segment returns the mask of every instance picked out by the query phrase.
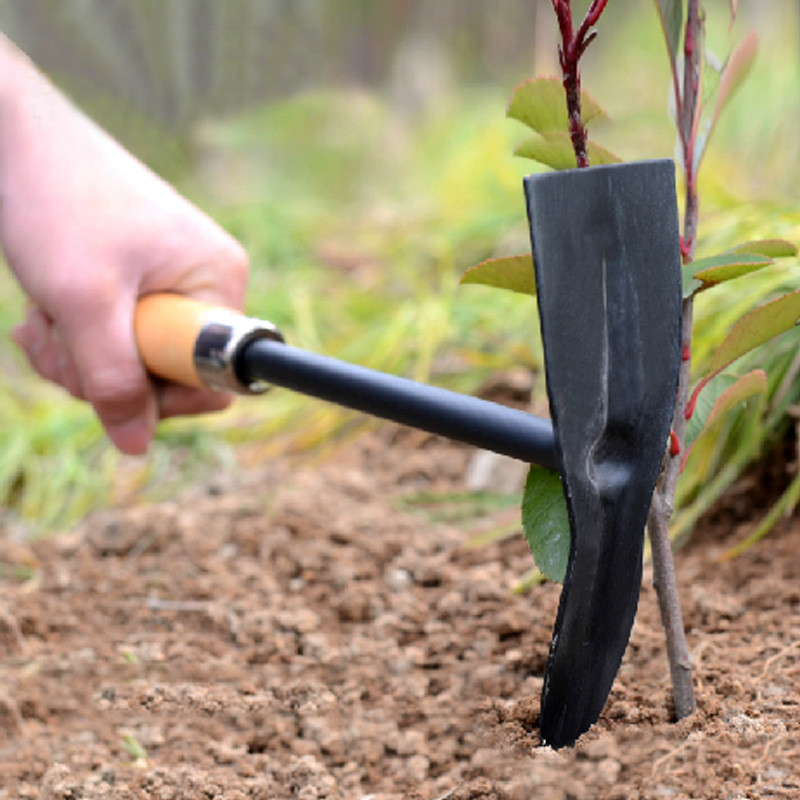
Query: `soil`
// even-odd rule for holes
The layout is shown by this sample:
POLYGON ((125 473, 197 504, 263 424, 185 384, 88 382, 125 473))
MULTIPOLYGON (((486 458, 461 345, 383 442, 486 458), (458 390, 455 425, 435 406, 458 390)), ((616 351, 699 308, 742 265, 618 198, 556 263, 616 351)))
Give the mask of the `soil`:
POLYGON ((794 798, 800 796, 800 522, 790 518, 738 561, 720 559, 750 526, 751 501, 745 493, 706 520, 677 559, 696 680, 698 712, 686 721, 672 723, 663 638, 647 569, 638 616, 622 667, 601 719, 571 750, 541 748, 537 735, 538 697, 560 587, 545 583, 520 596, 509 589, 532 565, 521 536, 481 547, 465 546, 472 535, 512 521, 519 511, 487 508, 478 519, 442 519, 427 509, 401 502, 414 493, 462 490, 470 450, 386 426, 316 462, 288 457, 191 491, 171 502, 95 514, 73 532, 33 543, 10 534, 0 537, 0 799, 76 800, 80 798, 376 800, 561 800, 653 798, 794 798))

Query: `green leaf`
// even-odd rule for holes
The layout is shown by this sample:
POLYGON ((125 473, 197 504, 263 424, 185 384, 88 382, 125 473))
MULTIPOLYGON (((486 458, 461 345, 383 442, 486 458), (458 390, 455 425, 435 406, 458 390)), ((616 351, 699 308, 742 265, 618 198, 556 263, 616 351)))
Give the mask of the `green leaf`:
POLYGON ((688 421, 685 440, 690 447, 701 433, 712 425, 726 412, 738 404, 755 395, 767 391, 766 374, 762 369, 756 369, 740 377, 722 373, 709 382, 698 397, 691 419, 688 421))
POLYGON ((774 263, 772 258, 752 253, 742 252, 737 253, 727 252, 718 255, 697 259, 691 262, 683 267, 684 296, 709 288, 720 283, 740 277, 774 263), (687 286, 690 290, 687 294, 687 286))
MULTIPOLYGON (((571 140, 567 132, 537 134, 521 143, 513 153, 519 156, 529 158, 557 170, 576 168, 576 159, 571 140)), ((622 160, 606 149, 589 140, 587 144, 587 154, 590 164, 595 165, 618 163, 622 160)))
POLYGON ((735 384, 737 376, 728 374, 721 374, 716 376, 705 385, 702 391, 698 393, 692 415, 687 424, 684 442, 687 448, 691 446, 706 424, 715 402, 721 394, 735 384))
POLYGON ((529 295, 536 295, 535 276, 532 256, 528 254, 488 259, 465 271, 460 280, 460 284, 479 284, 491 286, 529 295))
POLYGON ((790 242, 782 239, 766 239, 749 241, 736 246, 721 254, 697 259, 683 266, 683 295, 685 299, 699 291, 709 288, 720 283, 740 277, 772 264, 774 258, 792 257, 798 254, 798 248, 790 242))
POLYGON ((676 74, 676 63, 683 23, 683 0, 654 0, 661 21, 669 53, 673 73, 676 74))
POLYGON ((694 278, 694 262, 683 266, 682 271, 682 295, 684 299, 688 299, 704 288, 703 284, 701 281, 694 278))
POLYGON ((711 426, 728 411, 740 403, 755 395, 764 393, 767 389, 767 377, 765 371, 761 369, 755 369, 738 378, 732 385, 722 391, 716 399, 706 419, 706 426, 711 426))
POLYGON ((712 379, 733 362, 748 352, 794 327, 800 320, 800 290, 782 296, 757 308, 740 319, 731 329, 726 337, 714 353, 706 375, 697 385, 687 406, 687 412, 691 413, 703 389, 712 379))
MULTIPOLYGON (((557 132, 562 133, 569 130, 569 123, 563 86, 557 78, 537 78, 527 80, 518 85, 514 91, 507 107, 507 116, 522 122, 541 134, 557 132)), ((607 114, 588 93, 581 91, 581 117, 584 125, 595 119, 607 119, 607 114)))
POLYGON ((757 308, 740 319, 732 328, 725 339, 715 352, 709 367, 709 373, 716 374, 747 352, 794 327, 800 318, 800 290, 779 297, 757 308))
POLYGON ((566 572, 571 540, 571 536, 567 509, 558 472, 534 465, 530 469, 523 494, 522 509, 523 531, 538 568, 552 581, 563 582, 566 572))
POLYGON ((698 170, 708 143, 722 110, 746 77, 754 62, 758 47, 758 35, 753 29, 730 55, 721 70, 720 80, 717 89, 717 100, 713 114, 705 123, 697 135, 694 148, 694 171, 698 170))
POLYGON ((134 735, 130 733, 125 733, 123 736, 123 747, 129 756, 136 761, 142 761, 147 759, 147 753, 145 749, 134 735))
POLYGON ((759 40, 757 31, 751 30, 739 44, 729 57, 723 71, 720 82, 716 104, 711 123, 711 130, 715 126, 721 112, 741 85, 752 67, 757 54, 759 40))
POLYGON ((732 248, 727 252, 734 253, 749 253, 773 258, 792 257, 798 255, 798 248, 792 243, 786 240, 780 239, 765 239, 745 242, 732 248))

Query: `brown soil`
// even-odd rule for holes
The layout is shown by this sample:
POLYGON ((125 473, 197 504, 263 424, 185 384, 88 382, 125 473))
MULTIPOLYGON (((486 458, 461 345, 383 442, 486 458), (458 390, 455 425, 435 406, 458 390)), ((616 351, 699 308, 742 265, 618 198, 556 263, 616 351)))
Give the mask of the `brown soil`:
POLYGON ((694 718, 671 724, 668 679, 653 589, 646 574, 638 619, 619 677, 600 721, 573 749, 556 752, 537 746, 538 697, 560 587, 545 584, 520 597, 508 589, 532 565, 522 537, 475 549, 464 547, 471 533, 513 519, 514 511, 492 511, 475 524, 438 521, 397 501, 408 493, 462 488, 468 450, 384 428, 316 465, 280 459, 262 470, 192 492, 170 503, 97 515, 71 534, 33 544, 0 538, 0 563, 5 565, 0 602, 0 798, 61 800, 88 798, 362 799, 396 798, 468 800, 683 798, 792 798, 800 796, 800 689, 800 524, 791 519, 737 562, 719 560, 747 525, 734 507, 703 528, 677 557, 700 703, 694 718))

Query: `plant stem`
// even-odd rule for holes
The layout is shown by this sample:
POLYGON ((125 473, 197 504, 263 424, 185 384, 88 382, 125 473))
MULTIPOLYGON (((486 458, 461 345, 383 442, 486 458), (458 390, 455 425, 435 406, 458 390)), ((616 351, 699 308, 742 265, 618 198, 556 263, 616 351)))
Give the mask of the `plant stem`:
POLYGON ((651 504, 647 526, 651 545, 653 568, 653 583, 657 594, 662 624, 664 629, 672 688, 675 718, 679 720, 692 714, 696 708, 692 679, 692 670, 682 614, 669 529, 669 522, 673 513, 675 492, 679 476, 687 422, 684 411, 688 395, 691 363, 687 343, 691 344, 692 320, 692 298, 683 302, 682 345, 685 356, 681 365, 677 400, 673 420, 673 431, 679 446, 674 453, 666 452, 661 475, 651 504))
POLYGON ((573 36, 573 29, 570 0, 551 0, 558 20, 562 41, 559 47, 559 59, 562 72, 562 81, 566 95, 570 137, 575 154, 578 168, 589 166, 586 138, 586 131, 581 119, 581 81, 578 66, 579 60, 595 36, 592 26, 596 24, 606 5, 608 0, 593 0, 576 33, 573 36))
MULTIPOLYGON (((653 580, 657 595, 665 635, 672 687, 675 717, 679 720, 692 714, 696 708, 692 679, 692 671, 677 586, 669 525, 674 508, 675 491, 680 474, 687 422, 686 409, 691 376, 691 352, 693 317, 693 302, 691 297, 683 300, 682 343, 683 360, 680 369, 678 390, 672 428, 674 445, 666 455, 648 518, 648 533, 651 544, 653 564, 653 580)), ((689 0, 684 45, 684 75, 682 96, 675 96, 685 179, 685 205, 681 253, 684 264, 693 261, 699 212, 699 201, 694 151, 699 113, 702 40, 703 31, 699 0, 689 0)), ((677 95, 680 89, 676 80, 674 87, 677 95)))

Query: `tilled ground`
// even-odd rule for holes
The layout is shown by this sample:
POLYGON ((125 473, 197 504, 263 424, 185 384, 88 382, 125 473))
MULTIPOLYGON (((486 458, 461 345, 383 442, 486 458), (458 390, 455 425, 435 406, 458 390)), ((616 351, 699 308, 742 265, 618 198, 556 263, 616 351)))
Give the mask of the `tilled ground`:
MULTIPOLYGON (((724 517, 698 533, 677 558, 696 673, 699 710, 692 719, 671 724, 668 679, 655 600, 646 570, 638 618, 624 662, 603 718, 573 749, 556 752, 538 745, 537 720, 542 674, 560 588, 546 583, 519 597, 508 588, 532 565, 522 537, 472 550, 464 546, 476 529, 403 507, 397 499, 420 490, 435 492, 463 488, 468 451, 439 441, 400 437, 387 427, 314 466, 287 460, 184 495, 170 503, 95 515, 74 532, 33 544, 0 538, 0 561, 5 565, 0 602, 0 799, 76 800, 80 798, 332 799, 573 800, 648 798, 794 798, 800 796, 800 526, 791 519, 740 560, 720 562, 720 556, 741 534, 739 521, 724 517)), ((480 522, 485 529, 511 520, 517 512, 493 511, 480 522)))

